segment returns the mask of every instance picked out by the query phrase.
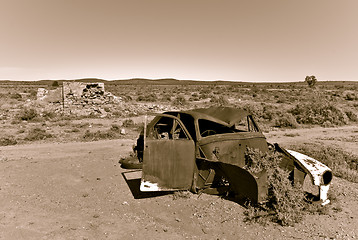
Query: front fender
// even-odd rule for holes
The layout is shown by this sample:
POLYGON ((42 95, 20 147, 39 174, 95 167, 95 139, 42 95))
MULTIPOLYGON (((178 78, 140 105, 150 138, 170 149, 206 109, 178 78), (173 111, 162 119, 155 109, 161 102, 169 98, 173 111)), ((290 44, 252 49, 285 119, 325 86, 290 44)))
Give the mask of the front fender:
POLYGON ((330 202, 327 195, 331 181, 333 177, 332 170, 328 167, 315 159, 301 153, 291 150, 286 150, 286 151, 302 169, 304 169, 307 174, 311 177, 312 184, 319 186, 320 192, 320 200, 322 200, 322 205, 324 205, 330 202))

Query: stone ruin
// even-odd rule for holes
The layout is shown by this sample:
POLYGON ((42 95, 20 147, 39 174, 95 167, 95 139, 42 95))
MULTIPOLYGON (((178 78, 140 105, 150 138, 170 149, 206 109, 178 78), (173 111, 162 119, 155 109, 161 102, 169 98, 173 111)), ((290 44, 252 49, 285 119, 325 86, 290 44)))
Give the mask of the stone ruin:
POLYGON ((41 101, 46 101, 50 103, 61 103, 61 110, 64 114, 68 114, 80 116, 93 115, 97 115, 106 116, 109 110, 113 105, 121 102, 121 98, 113 95, 112 93, 105 91, 104 84, 100 82, 98 83, 69 82, 63 82, 63 86, 53 90, 49 90, 42 88, 38 88, 37 99, 41 101))

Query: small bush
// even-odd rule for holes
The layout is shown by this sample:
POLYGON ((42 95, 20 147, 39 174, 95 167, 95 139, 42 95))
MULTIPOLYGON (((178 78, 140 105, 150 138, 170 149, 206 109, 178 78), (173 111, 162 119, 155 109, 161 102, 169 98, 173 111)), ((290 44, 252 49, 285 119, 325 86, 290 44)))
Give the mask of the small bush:
POLYGON ((0 139, 0 146, 16 145, 17 143, 17 141, 13 138, 15 137, 10 136, 6 136, 1 138, 0 139))
POLYGON ((221 106, 225 106, 229 104, 229 102, 227 98, 227 97, 221 95, 217 97, 217 95, 216 97, 215 95, 211 97, 210 102, 221 106))
POLYGON ((305 202, 304 193, 301 186, 293 185, 289 178, 289 172, 280 168, 279 165, 281 158, 277 153, 269 152, 264 153, 258 150, 248 149, 245 154, 246 169, 254 174, 263 171, 267 171, 268 191, 267 202, 263 205, 259 206, 255 206, 248 204, 248 208, 245 213, 246 217, 244 221, 265 222, 262 218, 265 218, 283 225, 293 225, 301 220, 303 215, 302 211, 305 206, 305 202))
POLYGON ((147 94, 143 96, 144 95, 141 95, 137 97, 137 101, 152 102, 156 102, 158 100, 156 95, 153 93, 149 93, 151 94, 147 94))
POLYGON ((350 111, 346 111, 345 113, 350 121, 354 122, 358 122, 358 116, 353 112, 349 110, 350 111))
POLYGON ((186 104, 186 100, 183 95, 179 95, 172 101, 173 105, 184 105, 186 104))
POLYGON ((70 129, 65 129, 64 132, 69 133, 74 133, 79 132, 81 131, 77 128, 74 128, 74 127, 70 129))
POLYGON ((186 199, 190 198, 192 194, 188 191, 177 191, 173 193, 173 200, 176 200, 181 198, 186 199))
POLYGON ((293 114, 285 113, 280 115, 279 115, 275 117, 274 122, 274 126, 277 127, 295 128, 297 128, 299 125, 296 120, 292 115, 293 114))
POLYGON ((50 111, 43 111, 41 114, 42 117, 47 120, 56 118, 57 116, 58 115, 54 112, 50 111))
POLYGON ((166 94, 162 96, 161 101, 164 102, 170 102, 171 100, 171 95, 167 94, 166 94))
POLYGON ((12 93, 10 96, 10 98, 15 99, 22 99, 22 98, 21 94, 17 93, 12 93))
POLYGON ((33 120, 36 116, 37 118, 38 114, 36 110, 32 108, 24 108, 18 113, 17 117, 19 120, 28 121, 33 120))
POLYGON ((91 132, 90 130, 86 130, 82 138, 87 141, 94 141, 102 139, 111 139, 115 138, 116 135, 114 131, 99 131, 99 130, 95 132, 91 132))
POLYGON ((123 111, 113 111, 112 114, 114 117, 122 117, 123 115, 123 111))
POLYGON ((126 119, 125 121, 124 119, 122 126, 125 127, 130 127, 134 126, 134 121, 131 119, 126 119))
POLYGON ((345 97, 344 95, 345 100, 349 101, 353 101, 358 99, 358 96, 355 94, 351 92, 347 92, 349 93, 346 93, 345 97))
POLYGON ((120 126, 116 124, 112 124, 110 130, 113 131, 120 131, 120 126))
POLYGON ((99 131, 91 132, 90 130, 86 130, 82 137, 83 140, 88 141, 95 141, 103 139, 115 139, 120 137, 120 131, 118 131, 119 127, 120 126, 113 124, 110 129, 104 131, 97 130, 99 131))
POLYGON ((46 132, 46 130, 39 128, 34 128, 30 130, 25 138, 25 140, 30 141, 43 140, 47 138, 51 138, 52 136, 52 135, 46 132))

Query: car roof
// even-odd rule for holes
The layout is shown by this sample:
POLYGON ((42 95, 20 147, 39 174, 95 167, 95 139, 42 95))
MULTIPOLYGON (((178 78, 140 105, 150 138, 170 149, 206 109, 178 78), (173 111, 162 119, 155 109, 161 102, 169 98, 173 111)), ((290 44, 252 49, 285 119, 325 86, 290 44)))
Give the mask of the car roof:
MULTIPOLYGON (((203 119, 219 123, 223 125, 225 125, 229 127, 233 126, 236 122, 248 116, 249 114, 247 111, 240 109, 229 107, 211 107, 209 108, 201 108, 184 111, 179 111, 176 113, 183 113, 191 115, 193 118, 198 119, 203 119)), ((175 113, 173 112, 166 112, 169 113, 175 113)))

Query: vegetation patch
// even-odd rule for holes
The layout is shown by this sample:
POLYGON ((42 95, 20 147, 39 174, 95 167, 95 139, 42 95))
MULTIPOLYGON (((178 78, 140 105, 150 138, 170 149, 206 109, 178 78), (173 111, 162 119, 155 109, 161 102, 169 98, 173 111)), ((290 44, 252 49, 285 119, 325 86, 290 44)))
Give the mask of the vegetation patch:
POLYGON ((175 97, 172 102, 173 105, 178 106, 185 105, 187 103, 185 97, 183 95, 179 95, 175 97))
POLYGON ((29 121, 35 119, 38 115, 37 111, 33 108, 23 108, 23 110, 22 108, 18 114, 17 113, 17 118, 20 120, 25 121, 29 121))
POLYGON ((54 137, 51 134, 46 132, 46 130, 39 128, 34 128, 30 130, 24 140, 31 141, 43 140, 49 138, 54 137))
POLYGON ((245 155, 246 169, 254 174, 263 171, 267 171, 268 181, 268 192, 267 201, 262 205, 253 205, 249 203, 247 205, 247 209, 245 212, 245 221, 252 222, 267 223, 267 221, 272 221, 284 226, 291 226, 298 222, 300 222, 303 216, 303 211, 306 205, 304 192, 301 186, 293 185, 289 179, 289 172, 280 168, 279 165, 281 158, 278 153, 270 152, 266 152, 264 153, 255 149, 247 149, 245 155))
POLYGON ((106 130, 100 130, 94 131, 86 130, 84 134, 83 134, 81 138, 86 141, 95 141, 103 139, 116 139, 120 138, 120 130, 118 126, 119 125, 112 125, 110 129, 106 130))
POLYGON ((348 123, 348 117, 341 109, 330 103, 323 103, 318 101, 318 102, 301 103, 296 105, 290 112, 291 114, 295 116, 298 123, 303 124, 321 125, 324 124, 342 125, 348 123))
POLYGON ((14 137, 10 136, 3 136, 5 137, 1 137, 0 140, 0 146, 16 145, 17 143, 16 139, 14 137))

